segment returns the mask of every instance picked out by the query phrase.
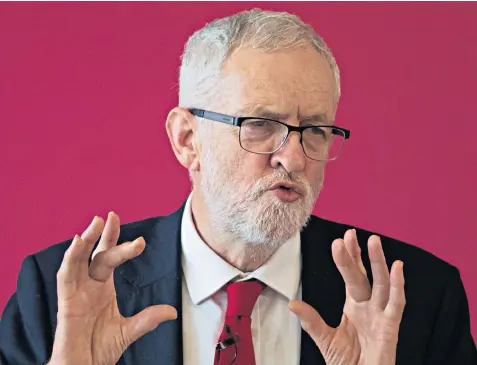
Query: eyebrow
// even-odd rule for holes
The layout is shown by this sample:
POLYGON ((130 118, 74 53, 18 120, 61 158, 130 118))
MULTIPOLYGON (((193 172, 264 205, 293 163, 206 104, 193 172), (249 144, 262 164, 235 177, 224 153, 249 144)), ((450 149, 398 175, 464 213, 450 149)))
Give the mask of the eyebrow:
MULTIPOLYGON (((290 115, 286 113, 275 112, 270 110, 266 107, 261 105, 248 105, 237 112, 242 116, 249 117, 257 117, 282 121, 289 119, 290 115)), ((333 125, 328 120, 325 113, 316 113, 311 115, 300 118, 299 119, 300 124, 310 123, 314 122, 318 122, 327 125, 333 125)))

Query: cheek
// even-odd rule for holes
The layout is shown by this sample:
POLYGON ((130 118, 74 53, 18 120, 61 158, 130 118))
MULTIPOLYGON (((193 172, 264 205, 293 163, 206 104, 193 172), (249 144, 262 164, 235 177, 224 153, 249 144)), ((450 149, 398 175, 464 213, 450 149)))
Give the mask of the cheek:
POLYGON ((234 177, 245 181, 254 176, 260 176, 269 164, 269 160, 270 156, 254 154, 244 150, 240 145, 239 140, 238 130, 225 127, 224 130, 215 137, 220 141, 219 150, 221 154, 221 160, 227 162, 227 171, 232 173, 234 177))
POLYGON ((317 187, 321 185, 323 181, 325 172, 326 163, 317 162, 317 163, 313 162, 312 163, 308 163, 306 166, 306 175, 307 179, 313 187, 317 187))
POLYGON ((254 185, 258 180, 266 175, 271 172, 270 161, 270 155, 262 155, 254 154, 243 150, 237 153, 238 159, 234 162, 235 170, 236 170, 234 175, 242 182, 244 187, 248 189, 254 185))

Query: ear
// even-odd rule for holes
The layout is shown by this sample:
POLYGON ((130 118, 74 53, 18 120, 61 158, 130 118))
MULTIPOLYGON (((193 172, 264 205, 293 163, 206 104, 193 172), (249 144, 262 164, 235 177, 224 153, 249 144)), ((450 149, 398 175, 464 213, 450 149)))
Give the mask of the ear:
POLYGON ((179 162, 188 170, 197 171, 199 167, 199 155, 196 143, 195 142, 196 137, 195 132, 196 131, 194 117, 189 111, 183 108, 177 107, 169 112, 166 122, 166 130, 173 150, 179 162))

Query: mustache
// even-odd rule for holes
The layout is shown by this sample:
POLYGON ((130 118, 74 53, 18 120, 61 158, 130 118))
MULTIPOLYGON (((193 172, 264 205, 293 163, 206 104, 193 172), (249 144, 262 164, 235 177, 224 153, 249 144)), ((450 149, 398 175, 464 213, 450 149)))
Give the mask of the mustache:
POLYGON ((292 182, 299 185, 304 191, 309 192, 311 188, 309 182, 303 179, 294 173, 290 173, 282 169, 275 169, 273 172, 257 180, 251 188, 249 192, 251 193, 250 195, 254 200, 267 191, 276 183, 281 181, 288 182, 292 182))

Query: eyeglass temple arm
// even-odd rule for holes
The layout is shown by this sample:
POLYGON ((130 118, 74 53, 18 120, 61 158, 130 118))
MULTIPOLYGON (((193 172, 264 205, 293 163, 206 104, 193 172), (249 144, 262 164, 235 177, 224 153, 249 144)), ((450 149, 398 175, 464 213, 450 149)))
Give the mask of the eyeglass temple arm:
POLYGON ((208 111, 205 110, 192 108, 188 110, 195 116, 207 119, 232 125, 237 125, 237 122, 238 124, 237 118, 230 116, 214 112, 208 111))

